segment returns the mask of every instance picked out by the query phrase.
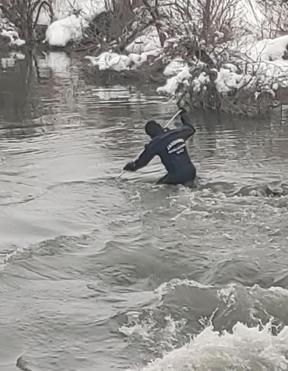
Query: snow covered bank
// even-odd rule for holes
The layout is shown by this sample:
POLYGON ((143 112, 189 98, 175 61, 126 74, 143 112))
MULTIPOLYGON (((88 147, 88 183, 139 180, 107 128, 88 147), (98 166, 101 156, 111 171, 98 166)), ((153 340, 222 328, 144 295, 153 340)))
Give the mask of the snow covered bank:
POLYGON ((15 26, 5 18, 1 17, 1 14, 0 17, 0 36, 8 40, 8 45, 12 47, 17 47, 21 46, 25 44, 25 40, 20 39, 18 32, 15 26))
POLYGON ((113 70, 118 72, 127 70, 136 69, 140 67, 143 63, 149 62, 149 58, 155 58, 159 56, 162 52, 161 44, 160 43, 158 34, 154 27, 150 27, 144 34, 138 37, 126 47, 126 51, 128 55, 120 54, 111 51, 103 53, 96 57, 90 56, 86 56, 85 59, 89 60, 93 66, 98 66, 99 70, 113 70))
MULTIPOLYGON (((244 52, 235 54, 235 50, 231 50, 231 55, 226 62, 211 65, 198 60, 194 57, 185 61, 179 58, 172 61, 166 68, 164 73, 168 78, 166 84, 157 89, 158 93, 166 95, 182 102, 185 105, 225 111, 231 113, 254 115, 267 112, 279 104, 278 91, 282 89, 288 89, 288 35, 269 40, 262 40, 249 46, 244 52)), ((230 53, 228 48, 225 53, 230 53)))
POLYGON ((256 62, 257 61, 268 61, 283 60, 281 59, 288 60, 288 35, 284 35, 284 36, 273 39, 264 39, 257 42, 251 45, 248 45, 246 52, 249 58, 256 62))
POLYGON ((108 69, 120 72, 120 71, 129 70, 132 62, 129 57, 125 55, 121 55, 117 53, 109 52, 105 52, 101 54, 98 57, 86 56, 85 59, 89 60, 93 66, 98 66, 99 70, 104 70, 108 69))
POLYGON ((97 67, 101 70, 111 70, 120 72, 121 71, 134 70, 140 67, 144 63, 148 61, 149 56, 154 57, 158 55, 158 51, 152 51, 141 54, 132 53, 128 55, 122 55, 117 53, 111 52, 105 52, 101 54, 97 57, 90 56, 86 56, 85 59, 89 60, 92 65, 97 67))
POLYGON ((87 23, 82 17, 74 15, 65 18, 54 22, 47 28, 46 35, 46 40, 50 46, 65 47, 69 42, 81 40, 83 33, 83 28, 87 27, 87 23))

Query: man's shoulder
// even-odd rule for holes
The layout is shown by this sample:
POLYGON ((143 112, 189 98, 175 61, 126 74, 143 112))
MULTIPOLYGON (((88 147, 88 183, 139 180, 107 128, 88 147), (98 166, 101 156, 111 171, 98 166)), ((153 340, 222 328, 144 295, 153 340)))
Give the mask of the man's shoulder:
POLYGON ((163 133, 163 139, 165 138, 169 138, 169 139, 177 136, 182 130, 182 128, 175 128, 173 129, 168 129, 167 132, 163 133))

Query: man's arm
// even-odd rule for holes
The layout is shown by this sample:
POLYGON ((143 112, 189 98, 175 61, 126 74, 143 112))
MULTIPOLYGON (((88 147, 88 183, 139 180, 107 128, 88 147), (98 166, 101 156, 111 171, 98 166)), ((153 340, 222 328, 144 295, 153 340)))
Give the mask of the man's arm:
POLYGON ((132 161, 128 163, 124 166, 123 170, 131 171, 135 171, 145 166, 152 160, 156 153, 154 152, 153 147, 151 144, 147 144, 149 145, 146 145, 144 150, 143 150, 135 161, 132 161))
POLYGON ((194 135, 195 131, 196 131, 191 122, 190 117, 188 113, 185 109, 183 109, 180 114, 181 121, 183 125, 183 126, 181 129, 180 128, 183 139, 186 140, 193 135, 194 135))

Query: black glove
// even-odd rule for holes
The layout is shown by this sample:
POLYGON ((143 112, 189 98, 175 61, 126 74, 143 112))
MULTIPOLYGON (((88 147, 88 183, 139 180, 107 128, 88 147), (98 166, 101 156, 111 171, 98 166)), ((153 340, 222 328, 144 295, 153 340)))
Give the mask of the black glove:
POLYGON ((123 170, 128 171, 135 171, 136 169, 136 165, 134 161, 130 161, 132 162, 128 162, 124 167, 123 170))

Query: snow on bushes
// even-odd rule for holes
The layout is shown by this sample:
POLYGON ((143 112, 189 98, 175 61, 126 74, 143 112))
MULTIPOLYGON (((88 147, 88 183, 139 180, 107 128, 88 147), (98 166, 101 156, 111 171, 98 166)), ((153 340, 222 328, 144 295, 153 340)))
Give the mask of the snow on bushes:
POLYGON ((18 47, 24 45, 25 41, 21 39, 20 38, 15 26, 5 18, 1 17, 1 14, 0 16, 0 34, 3 38, 7 38, 9 46, 14 47, 14 46, 18 47))
MULTIPOLYGON (((159 87, 157 90, 158 93, 174 97, 180 84, 184 84, 184 85, 188 86, 189 79, 191 78, 190 70, 187 64, 185 65, 184 65, 182 69, 175 69, 174 72, 176 72, 175 76, 171 77, 167 80, 166 85, 162 87, 159 87)), ((171 62, 169 68, 169 64, 166 68, 168 67, 169 74, 170 73, 172 73, 171 62)), ((167 70, 166 69, 166 74, 167 74, 167 70)))
POLYGON ((90 56, 86 56, 85 59, 89 60, 92 65, 97 67, 101 70, 111 70, 120 72, 122 71, 134 69, 139 68, 143 63, 147 62, 150 55, 154 57, 158 55, 160 51, 150 50, 152 51, 141 54, 132 53, 128 55, 123 55, 116 53, 110 51, 101 53, 100 55, 96 57, 90 56))
MULTIPOLYGON (((83 29, 89 26, 89 21, 98 14, 106 10, 106 5, 105 0, 96 0, 93 2, 90 0, 74 0, 72 4, 70 0, 56 0, 54 6, 54 12, 58 20, 49 25, 46 31, 46 40, 50 46, 65 47, 69 42, 80 41, 83 36, 83 29)), ((47 21, 47 17, 44 13, 43 18, 46 23, 47 21)))
POLYGON ((126 70, 135 69, 141 66, 141 65, 149 60, 149 57, 158 57, 162 53, 162 49, 160 45, 159 37, 154 27, 150 27, 143 35, 139 36, 125 48, 128 55, 123 55, 113 52, 104 52, 97 57, 87 56, 84 58, 90 61, 93 66, 98 66, 99 70, 107 70, 122 71, 126 70))
POLYGON ((164 75, 168 77, 177 75, 179 73, 187 66, 187 63, 181 58, 175 58, 166 66, 163 72, 164 75))

